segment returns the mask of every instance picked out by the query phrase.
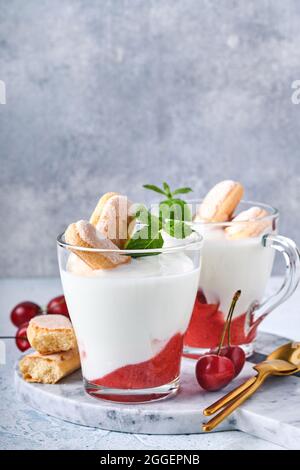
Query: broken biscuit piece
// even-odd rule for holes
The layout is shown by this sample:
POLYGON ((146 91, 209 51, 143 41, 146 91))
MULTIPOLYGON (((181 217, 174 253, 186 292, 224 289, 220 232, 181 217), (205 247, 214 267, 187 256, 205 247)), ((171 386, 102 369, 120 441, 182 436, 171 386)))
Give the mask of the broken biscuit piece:
POLYGON ((24 380, 28 382, 34 382, 48 384, 53 384, 80 368, 80 360, 77 348, 64 352, 47 355, 42 355, 37 352, 32 353, 25 356, 19 361, 19 367, 24 380))
POLYGON ((76 339, 71 322, 65 315, 50 314, 48 315, 40 315, 32 318, 29 323, 27 330, 28 341, 33 348, 41 354, 51 354, 70 350, 77 347, 76 339))

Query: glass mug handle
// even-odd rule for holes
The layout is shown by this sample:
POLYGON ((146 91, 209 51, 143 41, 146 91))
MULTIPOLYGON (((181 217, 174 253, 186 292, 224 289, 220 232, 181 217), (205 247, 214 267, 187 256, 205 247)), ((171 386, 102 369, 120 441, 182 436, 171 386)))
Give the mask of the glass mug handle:
POLYGON ((286 270, 283 282, 281 286, 277 292, 263 302, 261 303, 255 303, 250 307, 251 321, 250 329, 259 323, 273 310, 290 297, 297 287, 300 277, 300 253, 294 241, 286 237, 273 234, 267 234, 262 237, 262 245, 265 247, 270 247, 283 254, 286 266, 286 270))

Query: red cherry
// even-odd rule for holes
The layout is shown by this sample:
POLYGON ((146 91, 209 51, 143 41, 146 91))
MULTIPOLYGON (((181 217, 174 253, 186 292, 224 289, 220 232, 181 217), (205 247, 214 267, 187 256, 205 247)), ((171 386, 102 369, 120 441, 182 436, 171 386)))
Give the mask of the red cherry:
POLYGON ((244 364, 245 360, 244 352, 238 347, 230 347, 230 326, 233 313, 236 303, 240 296, 241 292, 239 289, 234 295, 229 310, 223 330, 222 336, 217 351, 213 349, 207 353, 200 357, 196 365, 196 377, 199 384, 203 389, 210 391, 215 391, 220 389, 227 385, 240 371, 244 364), (227 330, 228 330, 228 347, 224 348, 223 344, 227 330))
POLYGON ((220 354, 222 356, 224 356, 231 360, 234 366, 235 372, 235 377, 240 373, 245 363, 246 358, 244 350, 241 347, 237 346, 228 346, 221 349, 220 354))
POLYGON ((52 299, 48 304, 47 307, 47 313, 50 314, 59 314, 64 315, 69 318, 69 315, 67 307, 65 300, 65 297, 62 295, 52 299))
POLYGON ((23 323, 31 321, 30 320, 30 319, 42 313, 41 307, 38 305, 34 303, 29 301, 24 301, 26 302, 22 302, 15 306, 10 315, 12 323, 17 327, 21 326, 23 323))
POLYGON ((31 347, 29 341, 28 343, 27 334, 27 329, 29 322, 27 322, 22 324, 17 331, 16 335, 16 339, 15 339, 18 349, 23 352, 30 348, 31 347))
POLYGON ((210 391, 215 391, 220 389, 226 386, 234 377, 235 373, 235 369, 232 361, 228 358, 224 356, 220 356, 215 354, 209 354, 211 355, 202 356, 198 361, 196 365, 196 377, 199 384, 203 389, 210 391))

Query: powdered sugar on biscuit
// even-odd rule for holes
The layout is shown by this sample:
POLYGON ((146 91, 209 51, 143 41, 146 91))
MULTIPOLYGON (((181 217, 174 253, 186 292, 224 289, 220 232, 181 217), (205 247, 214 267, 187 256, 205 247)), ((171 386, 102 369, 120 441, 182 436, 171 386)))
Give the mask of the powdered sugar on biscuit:
POLYGON ((49 315, 40 315, 35 317, 30 320, 30 325, 41 328, 52 329, 73 329, 70 321, 66 316, 57 314, 51 314, 49 315))
POLYGON ((204 219, 211 219, 216 212, 220 204, 226 197, 234 187, 236 183, 231 180, 225 180, 215 185, 210 191, 209 191, 204 200, 201 206, 200 211, 200 217, 204 219))

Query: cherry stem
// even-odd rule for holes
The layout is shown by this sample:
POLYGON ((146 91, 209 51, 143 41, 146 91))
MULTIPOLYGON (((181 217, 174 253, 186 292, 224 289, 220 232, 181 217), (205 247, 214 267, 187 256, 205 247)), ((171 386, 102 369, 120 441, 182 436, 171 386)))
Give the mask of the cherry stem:
POLYGON ((227 327, 228 335, 228 347, 230 346, 231 338, 231 326, 233 314, 236 304, 241 294, 241 290, 238 290, 235 294, 233 298, 232 302, 228 315, 228 329, 227 327))
POLYGON ((224 340, 227 329, 228 329, 228 346, 230 346, 230 333, 231 321, 234 310, 237 302, 241 294, 241 290, 238 290, 234 295, 232 300, 228 314, 226 318, 225 324, 223 330, 221 340, 218 348, 217 355, 220 355, 224 340))

